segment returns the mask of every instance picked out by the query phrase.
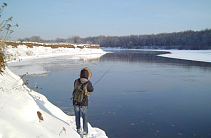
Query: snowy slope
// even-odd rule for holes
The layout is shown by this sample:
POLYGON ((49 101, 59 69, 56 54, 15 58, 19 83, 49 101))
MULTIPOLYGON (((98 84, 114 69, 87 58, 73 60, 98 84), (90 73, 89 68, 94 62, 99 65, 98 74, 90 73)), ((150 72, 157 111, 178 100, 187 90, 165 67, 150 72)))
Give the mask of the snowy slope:
MULTIPOLYGON (((75 130, 74 116, 68 116, 60 109, 49 102, 46 97, 36 92, 31 90, 24 85, 22 79, 18 76, 14 74, 7 68, 2 75, 0 75, 0 117, 1 118, 0 125, 0 138, 9 138, 13 137, 18 138, 40 137, 46 138, 50 137, 51 138, 61 137, 64 138, 69 137, 75 138, 79 137, 75 130), (41 112, 44 120, 40 122, 37 114, 37 110, 41 112)), ((97 128, 92 128, 89 124, 90 138, 100 137, 102 138, 106 137, 105 132, 97 128)))

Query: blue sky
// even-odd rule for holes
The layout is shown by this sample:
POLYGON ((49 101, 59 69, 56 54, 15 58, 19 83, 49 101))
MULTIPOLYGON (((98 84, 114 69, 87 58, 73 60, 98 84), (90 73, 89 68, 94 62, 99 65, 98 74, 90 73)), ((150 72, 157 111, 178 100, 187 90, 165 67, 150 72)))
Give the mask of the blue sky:
POLYGON ((14 32, 9 39, 16 40, 22 38, 34 36, 39 36, 43 39, 67 38, 73 36, 78 36, 83 37, 104 35, 107 36, 121 36, 128 35, 151 34, 155 34, 167 32, 178 32, 188 30, 193 30, 197 31, 208 28, 211 28, 211 0, 5 0, 0 3, 6 2, 8 5, 4 10, 0 19, 1 21, 10 17, 13 16, 12 24, 19 24, 19 28, 13 28, 14 32))

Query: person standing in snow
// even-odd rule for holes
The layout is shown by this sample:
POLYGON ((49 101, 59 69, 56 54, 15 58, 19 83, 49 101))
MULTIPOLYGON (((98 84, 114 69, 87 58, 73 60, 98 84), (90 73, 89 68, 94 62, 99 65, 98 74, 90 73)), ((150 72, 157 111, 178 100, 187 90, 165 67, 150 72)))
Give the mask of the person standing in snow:
MULTIPOLYGON (((88 135, 88 128, 87 117, 88 101, 88 96, 90 95, 85 95, 83 102, 81 103, 75 102, 73 99, 73 103, 75 115, 76 127, 78 133, 81 134, 85 135, 84 136, 88 135), (82 132, 80 121, 80 115, 82 115, 83 121, 83 134, 82 132)), ((87 89, 88 93, 91 92, 93 92, 93 88, 92 83, 88 80, 91 76, 91 71, 87 68, 83 68, 80 73, 80 78, 75 80, 74 84, 74 88, 75 90, 80 83, 85 84, 83 83, 87 84, 85 86, 87 89)))

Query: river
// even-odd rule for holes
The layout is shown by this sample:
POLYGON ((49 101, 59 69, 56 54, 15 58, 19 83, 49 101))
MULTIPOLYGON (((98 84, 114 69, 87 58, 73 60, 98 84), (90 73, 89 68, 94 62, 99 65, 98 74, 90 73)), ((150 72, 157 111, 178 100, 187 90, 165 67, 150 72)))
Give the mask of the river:
MULTIPOLYGON (((74 82, 79 76, 80 69, 87 66, 92 72, 92 76, 90 80, 94 85, 94 91, 89 98, 88 117, 88 121, 93 127, 97 127, 103 129, 109 138, 124 138, 137 137, 146 138, 169 137, 173 138, 202 137, 211 137, 211 125, 209 121, 211 120, 211 103, 210 99, 211 95, 211 63, 175 59, 163 58, 155 55, 167 53, 163 52, 132 50, 114 50, 98 58, 80 57, 82 58, 73 58, 73 56, 63 56, 51 58, 35 59, 27 64, 41 65, 46 72, 43 74, 27 75, 23 78, 24 82, 28 81, 28 87, 37 91, 47 97, 49 101, 63 110, 67 115, 74 115, 72 101, 70 100, 74 82)), ((10 65, 11 71, 15 68, 20 69, 24 67, 19 65, 14 66, 10 65)))

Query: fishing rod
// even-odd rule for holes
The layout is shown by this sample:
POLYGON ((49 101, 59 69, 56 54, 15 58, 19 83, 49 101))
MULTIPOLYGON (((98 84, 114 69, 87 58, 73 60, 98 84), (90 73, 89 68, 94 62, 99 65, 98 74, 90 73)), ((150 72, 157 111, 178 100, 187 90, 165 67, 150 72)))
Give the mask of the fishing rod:
POLYGON ((101 78, 97 80, 97 82, 92 86, 94 86, 107 74, 114 65, 115 63, 101 76, 101 78))

